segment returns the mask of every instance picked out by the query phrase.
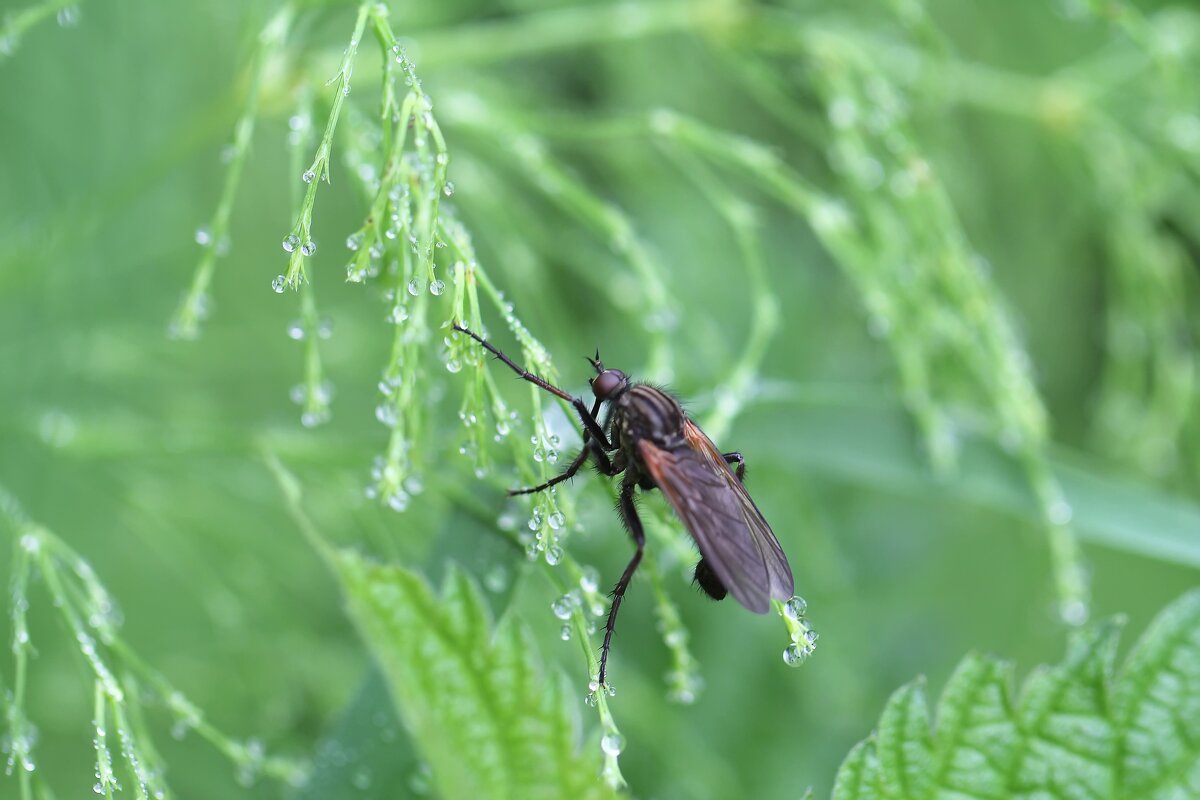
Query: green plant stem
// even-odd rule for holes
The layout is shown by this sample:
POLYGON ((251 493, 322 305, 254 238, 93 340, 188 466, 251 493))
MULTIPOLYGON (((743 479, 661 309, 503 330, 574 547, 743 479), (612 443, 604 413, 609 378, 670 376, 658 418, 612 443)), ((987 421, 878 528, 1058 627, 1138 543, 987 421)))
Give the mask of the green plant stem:
MULTIPOLYGON (((587 611, 579 604, 572 609, 571 621, 576 639, 580 644, 585 657, 590 675, 597 676, 599 671, 599 664, 588 627, 587 611)), ((608 703, 610 687, 606 685, 600 685, 595 679, 589 688, 588 703, 594 704, 599 717, 601 728, 601 736, 621 736, 620 732, 608 703)), ((609 784, 615 788, 625 788, 627 785, 619 767, 618 756, 605 753, 604 777, 609 784)), ((550 567, 542 571, 560 594, 565 594, 569 589, 558 572, 550 567)), ((577 571, 578 565, 571 561, 577 571)))
POLYGON ((268 65, 285 43, 295 14, 294 6, 289 2, 273 15, 259 34, 249 73, 249 81, 240 117, 235 125, 233 141, 230 147, 225 179, 217 206, 207 230, 197 235, 206 241, 197 241, 204 249, 188 290, 170 324, 169 331, 172 336, 183 339, 195 339, 199 334, 200 325, 207 314, 210 303, 209 293, 217 260, 228 247, 229 225, 246 158, 249 152, 258 112, 258 100, 268 65))
POLYGON ((716 405, 703 419, 703 429, 716 441, 723 439, 733 421, 740 413, 753 391, 753 385, 768 347, 778 330, 780 322, 780 305, 766 277, 757 230, 757 213, 751 205, 732 194, 731 190, 722 184, 708 167, 689 152, 676 148, 663 148, 667 155, 676 161, 682 173, 690 176, 733 231, 751 293, 750 329, 741 353, 735 358, 732 369, 715 391, 716 405))
POLYGON ((338 82, 322 137, 311 165, 302 177, 308 186, 301 204, 301 208, 287 239, 290 249, 287 271, 276 283, 278 292, 288 288, 296 288, 307 279, 304 263, 308 255, 305 251, 311 246, 312 215, 315 204, 317 189, 322 180, 329 182, 329 162, 334 136, 345 100, 349 93, 354 61, 369 17, 379 4, 373 0, 368 0, 359 6, 353 32, 337 72, 329 82, 338 82))
POLYGON ((619 2, 567 7, 533 12, 500 20, 456 27, 452 30, 426 32, 418 37, 422 61, 432 67, 488 64, 518 58, 532 58, 554 52, 648 38, 680 31, 697 30, 719 32, 736 23, 742 12, 741 4, 727 0, 668 0, 654 3, 619 2))
POLYGON ((14 538, 14 552, 11 583, 11 611, 13 627, 14 687, 12 697, 7 699, 6 707, 10 740, 9 749, 8 769, 17 771, 22 800, 29 800, 32 795, 32 735, 29 722, 25 714, 25 703, 28 661, 30 646, 27 617, 28 599, 28 586, 32 564, 30 547, 39 541, 36 531, 31 530, 14 538))
POLYGON ((97 784, 103 791, 106 800, 112 800, 114 791, 117 787, 117 781, 113 768, 110 751, 107 742, 108 731, 107 718, 107 696, 101 683, 96 681, 94 687, 93 714, 93 723, 95 731, 93 740, 97 761, 97 784))

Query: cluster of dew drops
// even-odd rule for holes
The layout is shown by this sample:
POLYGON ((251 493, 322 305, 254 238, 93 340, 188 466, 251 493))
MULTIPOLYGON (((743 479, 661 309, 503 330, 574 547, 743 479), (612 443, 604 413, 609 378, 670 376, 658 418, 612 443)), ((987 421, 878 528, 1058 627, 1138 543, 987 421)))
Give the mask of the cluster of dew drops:
POLYGON ((784 604, 783 613, 790 631, 792 641, 785 649, 782 656, 785 664, 792 667, 799 667, 811 656, 815 649, 819 636, 812 626, 806 615, 807 603, 802 597, 794 596, 784 604))
POLYGON ((584 610, 587 618, 587 631, 590 635, 596 631, 596 619, 604 616, 608 610, 598 593, 599 573, 594 567, 587 566, 582 569, 578 588, 573 588, 556 599, 551 604, 551 610, 555 618, 563 622, 561 630, 561 640, 566 641, 571 639, 572 631, 569 621, 576 610, 584 610))

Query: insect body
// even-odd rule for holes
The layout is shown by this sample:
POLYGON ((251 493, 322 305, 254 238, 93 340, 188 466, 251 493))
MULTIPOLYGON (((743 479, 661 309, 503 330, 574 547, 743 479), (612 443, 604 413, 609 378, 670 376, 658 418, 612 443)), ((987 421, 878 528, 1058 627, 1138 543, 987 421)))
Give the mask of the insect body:
POLYGON ((717 601, 729 594, 754 613, 767 613, 771 599, 785 600, 793 596, 793 578, 788 561, 771 529, 742 484, 746 464, 740 452, 722 453, 694 422, 689 419, 675 398, 655 387, 630 381, 622 371, 604 367, 598 356, 589 360, 597 374, 590 381, 595 398, 593 407, 522 368, 479 335, 456 323, 453 328, 470 336, 524 379, 572 404, 584 425, 582 451, 562 473, 538 486, 510 491, 510 495, 540 492, 574 476, 590 457, 605 476, 622 475, 618 509, 636 545, 635 553, 614 588, 600 660, 598 681, 605 683, 606 664, 619 607, 643 555, 645 536, 634 502, 634 489, 660 489, 695 541, 702 555, 694 576, 703 591, 717 601), (607 403, 603 417, 597 416, 607 403))

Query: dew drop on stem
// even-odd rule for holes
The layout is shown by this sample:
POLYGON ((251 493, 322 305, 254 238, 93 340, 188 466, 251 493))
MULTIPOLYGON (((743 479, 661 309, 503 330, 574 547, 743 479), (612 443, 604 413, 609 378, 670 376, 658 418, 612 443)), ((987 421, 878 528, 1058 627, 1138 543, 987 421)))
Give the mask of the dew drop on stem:
POLYGON ((788 619, 798 621, 804 617, 807 609, 807 603, 802 597, 794 596, 787 601, 784 607, 784 612, 788 619))
POLYGON ((807 656, 803 647, 793 642, 783 651, 783 660, 785 664, 791 667, 798 667, 803 663, 807 656))

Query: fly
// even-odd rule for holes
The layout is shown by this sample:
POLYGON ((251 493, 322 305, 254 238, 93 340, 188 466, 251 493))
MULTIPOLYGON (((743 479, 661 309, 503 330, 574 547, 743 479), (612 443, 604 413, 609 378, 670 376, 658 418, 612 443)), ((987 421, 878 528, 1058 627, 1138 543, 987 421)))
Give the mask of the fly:
POLYGON ((788 560, 771 529, 744 487, 745 460, 740 452, 722 453, 695 423, 689 419, 675 397, 651 385, 631 381, 623 371, 605 368, 598 355, 588 359, 597 374, 589 380, 595 399, 591 406, 518 365, 483 337, 455 321, 453 328, 471 337, 523 379, 572 404, 583 425, 583 449, 563 472, 537 486, 509 491, 510 495, 536 494, 573 477, 590 457, 603 475, 622 476, 618 509, 637 549, 614 588, 601 653, 598 681, 605 685, 606 666, 617 615, 627 589, 643 556, 645 535, 634 501, 634 489, 660 490, 695 541, 702 556, 693 573, 696 584, 715 601, 730 594, 750 612, 768 613, 771 599, 786 600, 793 595, 794 583, 788 560))

